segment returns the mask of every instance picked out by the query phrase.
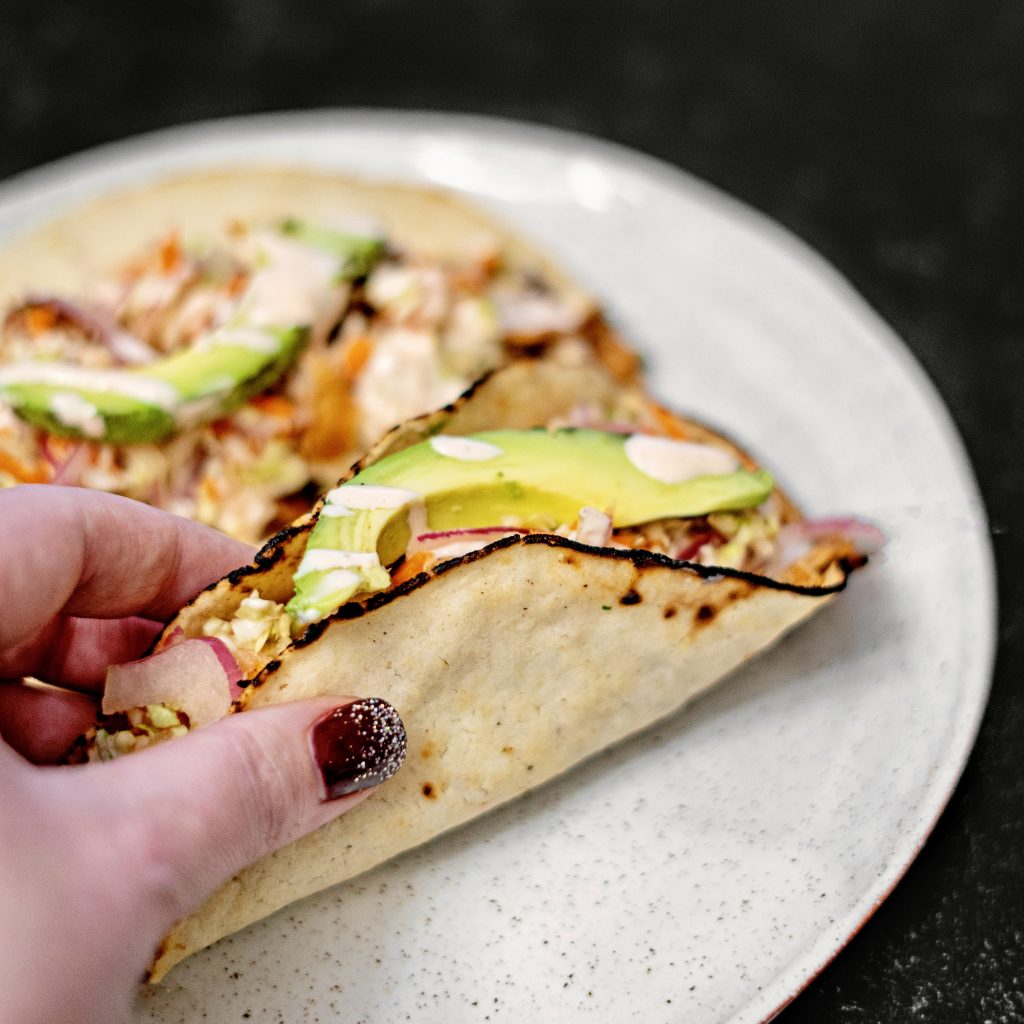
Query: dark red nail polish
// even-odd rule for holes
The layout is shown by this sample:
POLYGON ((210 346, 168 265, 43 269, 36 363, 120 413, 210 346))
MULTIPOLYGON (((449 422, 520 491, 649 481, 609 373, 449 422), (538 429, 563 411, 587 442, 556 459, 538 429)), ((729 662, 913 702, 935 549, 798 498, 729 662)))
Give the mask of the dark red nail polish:
POLYGON ((385 701, 378 698, 367 698, 336 708, 314 724, 311 731, 311 743, 314 758, 323 778, 325 799, 329 800, 375 786, 392 777, 404 762, 407 743, 404 725, 395 709, 385 701))

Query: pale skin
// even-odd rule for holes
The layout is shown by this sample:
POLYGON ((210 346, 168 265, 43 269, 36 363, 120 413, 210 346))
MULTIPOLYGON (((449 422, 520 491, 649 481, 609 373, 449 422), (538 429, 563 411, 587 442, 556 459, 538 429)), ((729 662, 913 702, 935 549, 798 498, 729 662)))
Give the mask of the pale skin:
POLYGON ((232 716, 186 737, 112 762, 79 766, 53 766, 70 744, 93 721, 106 666, 142 655, 165 621, 200 588, 251 557, 252 550, 207 528, 120 498, 78 489, 24 486, 0 492, 0 851, 0 1020, 31 1024, 64 1020, 107 1022, 128 1020, 139 983, 162 937, 174 921, 196 908, 216 887, 246 864, 337 816, 368 795, 364 792, 325 802, 323 784, 310 751, 309 730, 313 722, 353 697, 340 695, 232 716), (45 691, 22 683, 23 676, 42 678, 63 688, 45 691))

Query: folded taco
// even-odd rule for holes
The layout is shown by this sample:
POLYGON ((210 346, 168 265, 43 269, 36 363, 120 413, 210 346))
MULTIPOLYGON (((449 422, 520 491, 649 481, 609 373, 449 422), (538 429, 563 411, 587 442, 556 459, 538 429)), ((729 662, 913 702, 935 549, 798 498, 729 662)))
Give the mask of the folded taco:
POLYGON ((202 593, 166 627, 151 658, 111 671, 103 706, 109 717, 88 738, 83 756, 102 759, 170 738, 225 713, 325 693, 372 691, 398 707, 408 730, 409 756, 399 776, 350 814, 241 872, 168 936, 152 969, 156 980, 184 956, 307 894, 349 878, 518 795, 676 709, 779 637, 839 591, 878 539, 876 531, 852 520, 807 521, 748 454, 704 426, 681 418, 597 368, 567 368, 536 360, 499 370, 450 407, 394 429, 306 516, 266 545, 253 562, 202 593))
POLYGON ((482 374, 527 354, 569 365, 602 363, 626 380, 636 373, 637 360, 617 339, 592 301, 548 260, 480 212, 451 197, 418 188, 367 184, 326 174, 256 168, 171 179, 147 188, 114 194, 8 244, 0 254, 0 302, 6 310, 0 329, 0 487, 26 481, 78 484, 120 493, 208 523, 249 542, 261 541, 301 513, 373 441, 395 424, 451 401, 482 374))

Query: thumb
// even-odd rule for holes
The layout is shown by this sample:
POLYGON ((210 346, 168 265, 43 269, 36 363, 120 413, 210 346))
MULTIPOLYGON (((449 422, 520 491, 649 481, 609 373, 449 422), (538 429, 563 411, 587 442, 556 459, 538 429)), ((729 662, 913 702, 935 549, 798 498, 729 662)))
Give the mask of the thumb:
POLYGON ((120 823, 117 833, 126 844, 120 859, 133 874, 151 924, 161 932, 197 907, 223 882, 252 862, 345 812, 367 795, 367 790, 391 777, 403 763, 407 738, 399 714, 383 700, 333 697, 290 703, 233 715, 188 735, 96 767, 91 779, 110 800, 110 812, 120 823))

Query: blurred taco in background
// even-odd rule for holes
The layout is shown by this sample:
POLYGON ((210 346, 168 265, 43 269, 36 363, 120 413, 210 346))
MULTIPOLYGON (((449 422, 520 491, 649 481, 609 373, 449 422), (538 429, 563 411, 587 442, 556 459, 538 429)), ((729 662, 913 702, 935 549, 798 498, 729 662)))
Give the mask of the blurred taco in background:
POLYGON ((113 491, 195 518, 250 542, 261 541, 301 513, 367 446, 395 424, 451 401, 480 376, 519 357, 543 357, 564 366, 603 365, 624 381, 637 374, 637 358, 617 339, 593 301, 546 258, 474 208, 450 196, 418 188, 372 184, 301 170, 241 169, 184 177, 110 195, 12 241, 0 253, 0 298, 6 310, 0 330, 0 485, 50 481, 113 491))
POLYGON ((227 713, 324 693, 374 693, 399 708, 408 733, 409 756, 399 776, 353 812, 243 871, 168 936, 153 967, 154 980, 188 954, 305 895, 349 878, 525 791, 671 712, 773 642, 835 595, 880 539, 875 529, 852 519, 807 520, 748 453, 709 428, 680 417, 597 366, 569 367, 534 359, 495 372, 452 405, 391 430, 308 515, 266 544, 254 561, 207 589, 167 625, 150 658, 111 670, 104 699, 105 717, 78 749, 79 758, 104 759, 167 740, 227 713))

